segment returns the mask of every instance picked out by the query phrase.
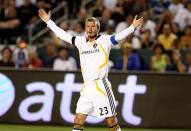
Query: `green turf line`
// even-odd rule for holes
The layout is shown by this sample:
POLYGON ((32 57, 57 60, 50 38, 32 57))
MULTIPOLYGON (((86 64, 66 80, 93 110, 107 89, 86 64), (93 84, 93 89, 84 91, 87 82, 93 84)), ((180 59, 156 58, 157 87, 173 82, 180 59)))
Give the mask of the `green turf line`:
MULTIPOLYGON (((72 131, 72 127, 58 126, 45 126, 33 125, 35 126, 31 125, 4 125, 0 124, 0 131, 72 131)), ((170 129, 172 130, 166 129, 133 129, 125 128, 127 129, 122 129, 122 131, 190 131, 188 130, 180 130, 170 129)), ((100 128, 86 127, 84 131, 111 131, 107 128, 100 128)))

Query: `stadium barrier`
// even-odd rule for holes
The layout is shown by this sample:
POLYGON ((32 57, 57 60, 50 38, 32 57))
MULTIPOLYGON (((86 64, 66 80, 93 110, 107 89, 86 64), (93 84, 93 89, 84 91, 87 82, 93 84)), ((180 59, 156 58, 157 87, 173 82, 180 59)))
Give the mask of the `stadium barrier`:
MULTIPOLYGON (((43 71, 33 70, 0 70, 0 123, 29 124, 41 124, 72 125, 75 115, 76 104, 79 97, 80 88, 82 87, 82 77, 80 72, 43 71)), ((166 74, 144 73, 120 73, 114 72, 109 74, 109 79, 111 82, 117 102, 116 103, 118 115, 118 119, 121 126, 141 128, 191 128, 191 85, 191 75, 187 74, 166 74)), ((97 119, 89 116, 86 124, 100 126, 105 125, 103 119, 97 119)))

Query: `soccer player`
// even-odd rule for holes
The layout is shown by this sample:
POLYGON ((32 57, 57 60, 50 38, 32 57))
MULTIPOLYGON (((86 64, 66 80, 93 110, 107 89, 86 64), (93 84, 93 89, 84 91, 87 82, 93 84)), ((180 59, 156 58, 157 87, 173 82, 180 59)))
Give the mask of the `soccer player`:
POLYGON ((43 9, 39 9, 39 16, 56 35, 58 37, 68 43, 73 44, 78 48, 79 52, 81 66, 82 76, 83 74, 84 83, 80 93, 80 97, 77 103, 76 116, 74 122, 73 131, 83 131, 84 127, 84 123, 88 115, 105 118, 106 123, 111 129, 111 131, 121 131, 120 127, 118 124, 116 117, 115 99, 113 94, 111 85, 107 78, 108 74, 108 63, 110 50, 112 46, 116 45, 119 41, 123 40, 130 34, 134 32, 137 27, 141 26, 143 22, 143 18, 137 19, 136 15, 131 26, 119 33, 114 35, 99 35, 100 23, 97 19, 93 17, 87 18, 85 25, 85 29, 87 36, 73 36, 67 33, 56 25, 51 19, 51 12, 46 13, 43 9))

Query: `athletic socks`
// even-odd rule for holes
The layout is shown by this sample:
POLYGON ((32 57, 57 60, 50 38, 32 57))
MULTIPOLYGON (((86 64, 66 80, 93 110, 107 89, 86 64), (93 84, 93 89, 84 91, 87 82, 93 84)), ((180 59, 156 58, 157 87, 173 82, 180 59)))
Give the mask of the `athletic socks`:
POLYGON ((111 127, 110 126, 111 131, 121 131, 121 129, 119 125, 117 124, 115 125, 111 127))
POLYGON ((73 131, 83 131, 84 127, 84 125, 76 124, 74 124, 73 129, 73 131))

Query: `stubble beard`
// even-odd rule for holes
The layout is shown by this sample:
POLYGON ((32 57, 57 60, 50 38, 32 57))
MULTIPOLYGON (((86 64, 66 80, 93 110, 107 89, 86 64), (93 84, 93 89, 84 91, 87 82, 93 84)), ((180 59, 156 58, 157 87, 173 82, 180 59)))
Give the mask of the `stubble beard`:
POLYGON ((91 39, 93 39, 97 37, 98 35, 98 33, 97 33, 92 36, 89 35, 88 37, 91 39))

